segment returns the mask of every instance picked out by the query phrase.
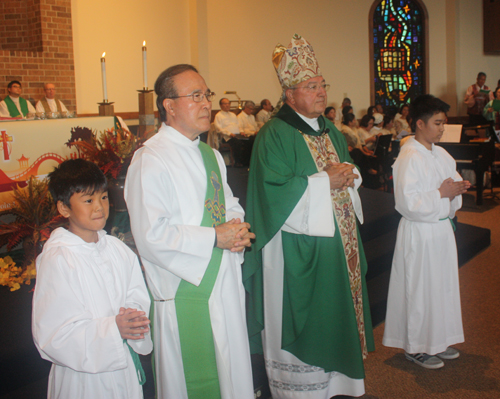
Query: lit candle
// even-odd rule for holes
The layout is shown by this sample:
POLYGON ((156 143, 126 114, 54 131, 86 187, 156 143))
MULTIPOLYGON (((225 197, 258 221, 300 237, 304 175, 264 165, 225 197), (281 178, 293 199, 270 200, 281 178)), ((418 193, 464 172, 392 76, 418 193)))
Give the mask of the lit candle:
POLYGON ((107 90, 106 73, 105 54, 105 52, 103 52, 101 59, 101 66, 102 76, 103 94, 104 100, 102 101, 106 102, 108 101, 107 94, 107 90))
POLYGON ((147 54, 146 41, 143 41, 143 45, 142 49, 143 55, 143 85, 145 91, 148 87, 147 78, 147 54))

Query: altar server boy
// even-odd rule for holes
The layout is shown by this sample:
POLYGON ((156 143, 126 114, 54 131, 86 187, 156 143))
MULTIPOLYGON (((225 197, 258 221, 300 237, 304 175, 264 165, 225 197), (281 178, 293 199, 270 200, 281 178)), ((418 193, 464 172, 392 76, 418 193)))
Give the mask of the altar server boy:
POLYGON ((117 398, 143 398, 141 382, 144 378, 137 353, 145 355, 152 351, 148 316, 150 301, 138 261, 134 253, 120 240, 107 234, 103 229, 109 213, 109 207, 106 178, 95 164, 81 159, 75 159, 64 162, 49 175, 49 189, 57 205, 58 211, 69 220, 69 227, 54 230, 37 260, 37 279, 33 300, 32 329, 35 344, 43 359, 53 362, 48 381, 48 398, 117 398))
POLYGON ((410 115, 415 136, 410 138, 402 148, 393 168, 396 209, 402 216, 398 229, 396 245, 392 266, 389 289, 386 320, 383 342, 385 346, 405 349, 405 358, 425 368, 434 369, 445 366, 443 360, 459 358, 459 352, 450 346, 464 341, 459 290, 457 252, 452 219, 462 204, 462 195, 470 187, 470 183, 463 180, 456 170, 456 162, 443 148, 435 145, 442 137, 449 105, 430 95, 423 95, 416 98, 410 106, 410 115))

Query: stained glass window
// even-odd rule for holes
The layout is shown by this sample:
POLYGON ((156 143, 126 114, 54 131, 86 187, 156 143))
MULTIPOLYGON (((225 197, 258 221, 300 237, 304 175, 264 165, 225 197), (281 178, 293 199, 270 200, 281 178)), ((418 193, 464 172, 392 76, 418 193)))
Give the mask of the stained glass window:
POLYGON ((373 14, 373 24, 372 37, 374 61, 374 83, 375 103, 388 107, 398 107, 404 103, 408 103, 419 94, 425 93, 425 46, 424 27, 425 19, 421 5, 417 1, 407 0, 381 0, 375 8, 373 14))

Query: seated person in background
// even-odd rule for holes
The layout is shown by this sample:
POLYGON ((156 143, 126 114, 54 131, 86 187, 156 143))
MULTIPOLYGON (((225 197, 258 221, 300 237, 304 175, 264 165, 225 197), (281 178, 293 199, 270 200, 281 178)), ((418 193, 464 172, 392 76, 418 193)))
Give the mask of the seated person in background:
POLYGON ((214 119, 214 124, 218 133, 222 134, 223 140, 229 144, 232 150, 233 156, 237 165, 243 165, 242 152, 243 143, 237 138, 235 136, 240 134, 237 116, 232 112, 230 110, 230 101, 226 98, 222 98, 219 102, 221 109, 216 115, 214 119))
POLYGON ((411 134, 411 129, 407 119, 409 112, 409 104, 403 104, 400 109, 400 112, 395 115, 394 121, 395 127, 397 134, 398 138, 401 138, 410 134, 411 134))
POLYGON ((384 129, 382 129, 386 132, 382 134, 390 134, 393 136, 393 140, 396 139, 397 133, 394 124, 394 118, 390 115, 384 115, 384 129))
POLYGON ((486 79, 486 74, 483 72, 478 72, 476 83, 468 87, 464 100, 467 106, 467 113, 469 116, 469 124, 473 126, 476 125, 481 125, 487 122, 483 116, 483 111, 488 100, 491 100, 491 92, 488 86, 485 85, 486 79))
POLYGON ((376 104, 375 107, 375 112, 379 113, 383 115, 385 115, 385 112, 383 106, 380 104, 376 104))
POLYGON ((499 111, 495 111, 493 107, 493 101, 496 100, 500 101, 500 87, 497 87, 495 91, 494 92, 494 100, 489 101, 486 105, 483 111, 483 115, 489 122, 493 122, 493 126, 496 132, 500 131, 500 113, 499 111))
POLYGON ((366 155, 373 155, 373 151, 369 150, 366 146, 363 138, 359 134, 358 130, 360 130, 356 128, 356 123, 354 114, 347 114, 342 122, 341 128, 341 132, 345 137, 350 151, 355 148, 360 150, 366 155))
POLYGON ((384 123, 384 119, 383 115, 378 113, 375 113, 372 115, 374 119, 374 125, 370 132, 373 135, 385 134, 383 131, 384 123))
POLYGON ((37 280, 33 296, 32 325, 33 340, 42 358, 52 362, 47 393, 47 398, 77 398, 81 399, 108 398, 143 398, 142 386, 145 381, 138 354, 146 355, 152 351, 152 344, 148 318, 151 302, 137 257, 121 240, 109 235, 103 230, 109 213, 109 204, 106 177, 94 163, 81 159, 63 161, 48 177, 48 186, 60 214, 69 220, 68 228, 59 227, 52 232, 36 262, 37 280))
POLYGON ((363 185, 368 188, 379 188, 378 172, 377 174, 378 163, 371 150, 367 149, 363 142, 358 135, 358 130, 355 126, 355 115, 348 113, 342 122, 341 131, 347 142, 349 152, 355 164, 358 165, 363 179, 363 185))
MULTIPOLYGON (((336 115, 336 119, 340 125, 343 120, 344 111, 343 113, 343 111, 345 106, 351 106, 351 100, 347 97, 343 99, 343 100, 340 108, 336 115)), ((352 110, 352 107, 351 108, 352 110)))
POLYGON ((324 113, 325 117, 331 121, 337 128, 337 129, 341 130, 341 125, 336 116, 336 109, 332 106, 326 108, 324 113))
POLYGON ((369 116, 373 116, 376 111, 376 107, 374 106, 369 106, 367 110, 367 115, 369 116))
POLYGON ((257 125, 259 129, 270 119, 273 107, 269 99, 265 99, 261 101, 261 109, 257 114, 255 120, 256 118, 257 125))
POLYGON ((58 112, 62 116, 67 114, 68 110, 60 100, 55 98, 56 90, 54 84, 50 83, 46 83, 44 86, 45 97, 39 100, 36 105, 36 111, 40 113, 58 112))
POLYGON ((496 91, 499 87, 500 89, 500 78, 497 83, 497 86, 495 90, 491 90, 489 94, 489 97, 490 101, 496 99, 495 96, 496 91))
POLYGON ((255 109, 255 105, 253 101, 246 101, 244 105, 243 110, 239 113, 237 117, 239 130, 242 135, 247 137, 254 136, 258 132, 259 128, 254 117, 253 113, 255 109))
MULTIPOLYGON (((346 115, 349 114, 354 114, 352 106, 348 105, 342 108, 342 121, 344 120, 346 115)), ((354 120, 356 128, 360 126, 359 125, 357 119, 355 118, 354 120)))
POLYGON ((372 127, 373 129, 374 120, 373 116, 364 115, 360 122, 360 128, 357 130, 360 136, 370 150, 373 150, 377 137, 380 133, 376 135, 371 134, 372 127))
POLYGON ((35 114, 36 110, 30 102, 20 96, 22 91, 22 86, 20 82, 15 80, 8 83, 7 89, 9 94, 4 100, 0 102, 0 117, 9 118, 9 117, 16 118, 22 118, 26 117, 30 113, 35 114))

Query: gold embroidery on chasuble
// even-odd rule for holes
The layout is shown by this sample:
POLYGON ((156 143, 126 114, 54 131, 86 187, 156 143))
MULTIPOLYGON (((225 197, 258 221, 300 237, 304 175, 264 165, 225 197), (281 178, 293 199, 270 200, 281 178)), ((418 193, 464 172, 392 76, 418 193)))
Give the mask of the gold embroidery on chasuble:
POLYGON ((218 179, 218 177, 215 171, 212 171, 210 181, 214 190, 214 195, 213 199, 210 198, 205 201, 205 206, 208 212, 211 212, 211 217, 213 222, 211 227, 215 227, 221 223, 224 216, 225 218, 226 210, 224 204, 220 204, 219 198, 219 194, 222 186, 218 179))
MULTIPOLYGON (((332 208, 342 240, 348 271, 350 286, 357 323, 358 330, 363 356, 364 359, 367 355, 367 350, 365 332, 363 307, 361 269, 360 268, 359 247, 357 231, 356 216, 354 209, 348 190, 331 189, 332 208)), ((318 171, 322 171, 330 163, 340 163, 339 157, 328 134, 323 134, 319 136, 311 136, 300 132, 304 138, 317 167, 318 171)))

